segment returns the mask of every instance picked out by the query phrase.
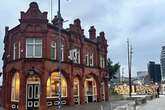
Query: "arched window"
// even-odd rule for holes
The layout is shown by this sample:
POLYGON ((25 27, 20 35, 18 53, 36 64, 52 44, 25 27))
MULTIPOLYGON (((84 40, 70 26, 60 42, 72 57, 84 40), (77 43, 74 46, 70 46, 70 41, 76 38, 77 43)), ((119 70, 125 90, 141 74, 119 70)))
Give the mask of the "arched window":
MULTIPOLYGON (((58 95, 58 94, 60 87, 60 83, 59 82, 60 76, 59 72, 53 72, 49 78, 48 77, 47 84, 47 97, 57 97, 58 95)), ((61 93, 62 97, 67 97, 67 84, 66 80, 62 74, 61 77, 61 93)))
POLYGON ((16 72, 12 79, 12 83, 11 94, 11 100, 15 101, 19 101, 19 97, 20 87, 20 77, 18 72, 16 72))
POLYGON ((74 92, 73 90, 74 96, 79 96, 79 80, 76 76, 76 78, 74 78, 74 84, 73 88, 74 92))
POLYGON ((85 95, 88 95, 86 96, 90 95, 94 96, 97 95, 97 89, 96 82, 94 78, 90 76, 91 77, 87 77, 85 81, 85 95))

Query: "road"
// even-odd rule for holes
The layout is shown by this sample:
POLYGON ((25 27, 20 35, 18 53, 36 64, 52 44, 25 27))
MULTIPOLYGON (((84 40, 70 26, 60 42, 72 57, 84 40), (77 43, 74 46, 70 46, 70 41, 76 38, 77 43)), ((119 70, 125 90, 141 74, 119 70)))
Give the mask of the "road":
POLYGON ((149 101, 147 101, 147 103, 137 108, 139 109, 136 110, 165 110, 165 96, 163 95, 161 95, 160 98, 157 98, 153 100, 149 101))

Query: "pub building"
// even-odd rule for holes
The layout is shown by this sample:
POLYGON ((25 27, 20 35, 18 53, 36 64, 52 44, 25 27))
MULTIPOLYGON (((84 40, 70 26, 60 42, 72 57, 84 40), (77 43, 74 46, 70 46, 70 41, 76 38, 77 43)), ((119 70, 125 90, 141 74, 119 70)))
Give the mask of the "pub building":
POLYGON ((74 20, 73 24, 69 24, 69 28, 65 29, 63 27, 63 19, 55 16, 51 23, 48 22, 47 16, 47 12, 41 12, 37 3, 33 2, 29 4, 29 8, 26 12, 22 12, 19 21, 20 23, 15 27, 11 29, 8 27, 5 28, 4 46, 3 63, 3 89, 2 93, 3 99, 3 107, 7 110, 33 110, 37 109, 42 110, 47 110, 49 107, 58 105, 58 91, 61 86, 61 104, 65 105, 70 105, 88 103, 92 102, 107 101, 109 96, 108 93, 108 82, 106 68, 107 51, 107 47, 108 47, 104 32, 100 32, 100 33, 96 38, 96 30, 94 26, 91 26, 89 30, 89 38, 85 37, 81 24, 79 19, 74 20), (61 58, 61 68, 59 72, 59 58, 61 58), (61 44, 58 48, 60 40, 61 44), (60 22, 60 25, 57 23, 60 22))

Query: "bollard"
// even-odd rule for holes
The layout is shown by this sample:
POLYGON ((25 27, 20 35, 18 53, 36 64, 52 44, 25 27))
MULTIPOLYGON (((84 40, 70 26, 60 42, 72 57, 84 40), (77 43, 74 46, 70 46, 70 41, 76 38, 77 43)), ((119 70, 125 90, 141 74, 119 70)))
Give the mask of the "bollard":
POLYGON ((133 104, 133 109, 136 110, 136 104, 133 104))
POLYGON ((103 106, 101 104, 101 110, 103 110, 103 106))

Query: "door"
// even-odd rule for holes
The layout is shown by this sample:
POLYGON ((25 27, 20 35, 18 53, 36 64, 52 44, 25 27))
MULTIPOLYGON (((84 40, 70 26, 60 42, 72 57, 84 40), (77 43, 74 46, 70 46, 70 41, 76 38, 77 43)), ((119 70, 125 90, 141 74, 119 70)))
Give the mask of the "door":
POLYGON ((39 84, 28 84, 27 87, 27 110, 39 110, 39 103, 40 93, 40 89, 39 84))

